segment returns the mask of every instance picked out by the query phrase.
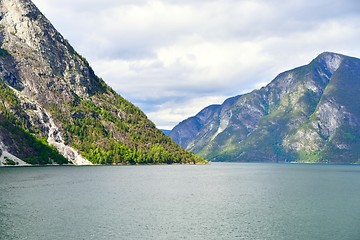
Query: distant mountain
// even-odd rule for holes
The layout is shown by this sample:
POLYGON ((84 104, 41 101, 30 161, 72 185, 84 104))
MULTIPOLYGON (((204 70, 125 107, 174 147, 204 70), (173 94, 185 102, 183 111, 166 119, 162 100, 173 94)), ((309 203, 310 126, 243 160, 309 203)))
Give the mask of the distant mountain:
POLYGON ((160 129, 165 135, 169 136, 170 132, 172 131, 170 130, 160 129))
POLYGON ((221 105, 212 105, 202 110, 195 116, 180 123, 171 131, 170 137, 182 146, 212 161, 274 162, 288 162, 292 161, 303 162, 360 163, 360 89, 360 59, 346 56, 340 54, 325 52, 320 55, 309 64, 280 74, 267 86, 244 95, 234 97, 227 100, 221 105))
POLYGON ((64 163, 83 164, 125 164, 158 163, 191 163, 198 162, 203 160, 185 151, 159 130, 155 126, 145 115, 142 111, 120 96, 95 75, 85 58, 79 55, 43 15, 30 0, 0 0, 0 165, 64 163))

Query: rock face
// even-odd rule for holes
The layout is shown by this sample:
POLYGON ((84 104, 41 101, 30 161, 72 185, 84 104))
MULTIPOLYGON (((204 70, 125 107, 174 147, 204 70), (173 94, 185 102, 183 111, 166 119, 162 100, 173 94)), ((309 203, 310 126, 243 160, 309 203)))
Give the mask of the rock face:
POLYGON ((309 64, 280 74, 269 84, 259 90, 227 100, 222 105, 205 108, 197 115, 182 122, 173 129, 170 135, 175 141, 185 148, 189 149, 213 161, 282 162, 286 161, 354 163, 360 162, 360 107, 358 103, 360 94, 360 59, 350 57, 338 54, 326 52, 320 55, 309 64))
POLYGON ((140 110, 124 99, 107 86, 102 79, 98 78, 86 60, 75 51, 71 46, 42 14, 30 0, 0 0, 0 85, 1 89, 0 100, 0 134, 1 150, 9 153, 30 163, 65 163, 69 161, 75 164, 88 164, 95 163, 102 164, 169 163, 175 162, 180 163, 195 162, 200 159, 184 151, 154 126, 140 110), (19 136, 25 137, 28 141, 22 141, 19 136))

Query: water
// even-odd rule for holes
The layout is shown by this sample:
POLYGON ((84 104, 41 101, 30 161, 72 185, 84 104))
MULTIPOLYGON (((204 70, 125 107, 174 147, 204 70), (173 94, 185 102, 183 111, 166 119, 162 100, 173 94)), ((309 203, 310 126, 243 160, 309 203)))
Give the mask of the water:
POLYGON ((38 240, 89 239, 99 240, 124 239, 227 239, 322 240, 356 240, 360 239, 360 166, 344 166, 280 164, 214 164, 207 166, 145 166, 123 167, 45 167, 23 168, 0 168, 0 239, 34 239, 38 240))

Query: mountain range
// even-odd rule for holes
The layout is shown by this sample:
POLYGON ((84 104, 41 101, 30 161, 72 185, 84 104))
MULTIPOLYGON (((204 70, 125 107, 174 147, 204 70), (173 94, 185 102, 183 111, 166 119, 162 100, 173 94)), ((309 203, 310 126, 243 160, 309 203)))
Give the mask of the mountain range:
POLYGON ((212 105, 205 108, 196 115, 181 122, 170 133, 171 138, 183 147, 194 152, 211 161, 271 162, 314 162, 337 163, 360 163, 360 103, 360 59, 329 52, 324 52, 314 59, 311 63, 280 74, 265 87, 246 94, 233 97, 228 99, 221 105, 212 105))
POLYGON ((154 125, 141 110, 123 98, 112 89, 100 78, 96 75, 85 58, 81 56, 53 26, 30 0, 0 0, 0 165, 35 164, 63 164, 70 163, 80 165, 87 164, 146 164, 169 163, 195 163, 205 161, 189 152, 185 151, 159 130, 154 125))

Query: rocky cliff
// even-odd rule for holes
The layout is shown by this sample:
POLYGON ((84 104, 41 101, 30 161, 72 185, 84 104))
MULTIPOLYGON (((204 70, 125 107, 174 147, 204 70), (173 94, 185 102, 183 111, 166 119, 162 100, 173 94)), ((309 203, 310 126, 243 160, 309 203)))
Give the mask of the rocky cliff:
POLYGON ((17 163, 20 159, 31 164, 64 163, 70 162, 76 164, 124 164, 147 163, 185 163, 202 161, 193 155, 184 151, 160 131, 147 118, 143 112, 120 96, 105 84, 103 80, 97 77, 85 58, 78 54, 37 8, 30 0, 0 0, 0 135, 1 163, 7 162, 11 164, 17 163), (7 154, 16 160, 5 157, 3 153, 7 154))
POLYGON ((360 94, 360 59, 350 57, 339 54, 325 52, 320 55, 309 64, 280 74, 267 86, 253 92, 226 100, 222 105, 208 107, 195 116, 183 121, 171 131, 170 136, 183 147, 191 150, 213 161, 234 161, 287 162, 291 161, 308 162, 323 162, 356 163, 360 162, 360 108, 358 103, 360 94))

